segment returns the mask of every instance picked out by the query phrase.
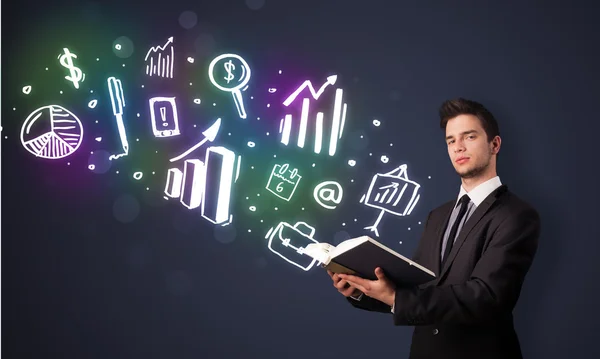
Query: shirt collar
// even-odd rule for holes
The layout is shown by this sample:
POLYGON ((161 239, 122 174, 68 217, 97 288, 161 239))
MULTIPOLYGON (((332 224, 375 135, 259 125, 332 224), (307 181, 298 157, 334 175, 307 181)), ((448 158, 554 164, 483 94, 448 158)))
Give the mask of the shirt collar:
POLYGON ((456 201, 455 206, 464 194, 468 194, 470 200, 474 203, 476 207, 482 202, 484 201, 487 196, 495 190, 502 185, 502 184, 498 175, 480 184, 474 188, 468 193, 461 185, 460 190, 457 202, 456 201))

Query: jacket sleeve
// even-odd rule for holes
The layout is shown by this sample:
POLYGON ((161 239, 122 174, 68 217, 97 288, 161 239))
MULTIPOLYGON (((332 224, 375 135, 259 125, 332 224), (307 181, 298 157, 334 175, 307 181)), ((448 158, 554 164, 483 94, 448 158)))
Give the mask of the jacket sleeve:
POLYGON ((446 286, 432 286, 396 290, 395 303, 393 318, 395 325, 427 325, 438 323, 471 324, 490 320, 511 313, 518 299, 524 279, 532 263, 537 248, 540 231, 540 218, 536 210, 530 208, 508 217, 496 228, 486 249, 477 263, 469 280, 464 283, 446 286))
POLYGON ((346 298, 354 307, 365 310, 370 311, 386 313, 391 313, 391 307, 388 305, 380 301, 373 298, 367 296, 363 294, 359 300, 351 298, 346 298))
MULTIPOLYGON (((358 300, 351 298, 347 298, 350 304, 357 308, 365 310, 372 311, 387 313, 391 313, 391 306, 373 298, 367 296, 363 294, 360 300, 358 300)), ((431 217, 431 211, 426 219, 423 233, 412 258, 415 262, 419 263, 419 258, 422 251, 423 243, 423 238, 427 230, 429 222, 429 218, 431 217)))

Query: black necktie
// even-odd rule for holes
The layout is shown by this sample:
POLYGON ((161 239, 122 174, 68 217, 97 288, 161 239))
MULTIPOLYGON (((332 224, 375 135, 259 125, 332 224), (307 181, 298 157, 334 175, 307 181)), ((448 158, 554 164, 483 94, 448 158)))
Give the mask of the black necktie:
POLYGON ((461 197, 459 202, 460 208, 458 215, 451 229, 446 245, 442 262, 442 266, 449 255, 451 250, 461 221, 465 214, 470 200, 469 196, 466 194, 461 197))

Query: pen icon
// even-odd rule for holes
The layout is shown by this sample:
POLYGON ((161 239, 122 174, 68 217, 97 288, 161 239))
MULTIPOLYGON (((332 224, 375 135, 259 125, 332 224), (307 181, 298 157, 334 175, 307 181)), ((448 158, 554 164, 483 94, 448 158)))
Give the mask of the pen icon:
POLYGON ((107 81, 110 95, 113 113, 116 119, 120 139, 124 153, 116 155, 111 155, 108 160, 116 159, 120 157, 128 155, 128 151, 129 147, 125 130, 123 119, 123 107, 125 107, 125 102, 123 94, 122 85, 120 80, 113 77, 109 77, 107 81))

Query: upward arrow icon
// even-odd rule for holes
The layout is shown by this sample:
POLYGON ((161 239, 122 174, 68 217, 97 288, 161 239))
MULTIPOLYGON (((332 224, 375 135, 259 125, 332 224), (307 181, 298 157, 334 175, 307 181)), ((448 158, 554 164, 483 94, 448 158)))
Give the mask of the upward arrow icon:
POLYGON ((335 84, 337 79, 337 75, 333 75, 328 77, 326 82, 320 87, 318 91, 315 90, 310 80, 307 80, 292 93, 283 103, 285 106, 289 106, 304 89, 308 87, 314 99, 317 100, 324 91, 327 86, 335 84))

